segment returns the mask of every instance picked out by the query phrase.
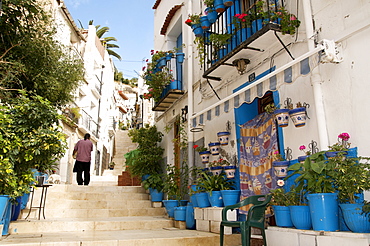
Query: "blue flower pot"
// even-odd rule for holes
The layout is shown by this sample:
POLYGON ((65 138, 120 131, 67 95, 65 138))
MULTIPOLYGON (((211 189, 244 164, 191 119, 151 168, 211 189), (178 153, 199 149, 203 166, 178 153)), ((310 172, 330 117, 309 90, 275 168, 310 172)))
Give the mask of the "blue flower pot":
POLYGON ((197 193, 196 195, 198 206, 199 207, 201 208, 210 207, 211 205, 208 198, 208 194, 205 192, 201 192, 203 193, 197 193))
POLYGON ((228 179, 231 179, 235 177, 236 166, 225 166, 224 168, 224 172, 225 172, 228 179))
POLYGON ((362 208, 363 204, 339 204, 343 214, 344 220, 349 229, 353 232, 358 233, 369 233, 370 231, 370 223, 369 218, 366 214, 362 214, 362 208))
POLYGON ((208 19, 211 24, 216 22, 218 17, 218 13, 216 12, 215 8, 206 8, 207 16, 208 19))
POLYGON ((211 23, 209 21, 207 16, 201 16, 200 18, 202 29, 206 31, 209 30, 211 23))
POLYGON ((186 228, 188 229, 192 229, 192 230, 196 229, 196 227, 194 215, 194 207, 192 203, 188 203, 186 209, 186 228))
POLYGON ((166 61, 167 63, 166 57, 162 57, 158 59, 157 62, 157 66, 158 68, 162 68, 166 66, 166 61))
POLYGON ((162 192, 158 192, 158 190, 156 189, 151 189, 150 187, 149 192, 150 190, 151 201, 154 202, 161 202, 163 199, 164 193, 162 192))
POLYGON ((208 163, 209 161, 209 157, 211 154, 211 152, 209 151, 202 151, 204 152, 199 152, 200 158, 201 156, 202 163, 208 163))
POLYGON ((289 206, 291 217, 292 222, 295 228, 298 229, 308 230, 311 229, 312 225, 310 211, 309 206, 289 206))
POLYGON ((164 203, 167 213, 169 217, 174 218, 174 208, 178 206, 179 204, 178 200, 163 200, 162 202, 164 203))
POLYGON ((291 216, 289 207, 285 206, 280 206, 272 205, 273 208, 275 216, 276 225, 280 227, 293 227, 293 224, 291 220, 291 216))
POLYGON ((186 206, 178 206, 180 207, 175 207, 174 210, 174 217, 175 221, 186 221, 186 206))
POLYGON ((232 6, 234 4, 234 0, 223 0, 223 4, 227 7, 232 6))
POLYGON ((218 139, 221 145, 228 145, 230 132, 219 132, 217 133, 218 139))
POLYGON ((203 34, 203 30, 201 26, 201 24, 194 24, 193 26, 192 24, 193 33, 194 33, 196 37, 201 37, 203 34))
POLYGON ((218 142, 211 142, 213 143, 209 143, 208 145, 210 149, 212 155, 218 155, 219 153, 220 143, 218 142))
POLYGON ((212 207, 223 207, 223 202, 222 195, 221 191, 212 191, 212 195, 210 192, 207 193, 209 201, 212 207))
POLYGON ((224 206, 234 205, 235 204, 239 202, 240 198, 240 190, 221 190, 222 198, 223 198, 224 206))
POLYGON ((217 13, 221 13, 224 12, 226 7, 225 6, 223 2, 223 0, 215 0, 214 3, 215 9, 217 13))
POLYGON ((312 194, 308 194, 307 197, 309 204, 311 215, 313 230, 318 231, 335 231, 339 230, 339 221, 338 208, 337 193, 316 193, 312 194))
POLYGON ((177 62, 182 63, 183 63, 185 54, 183 53, 176 53, 176 58, 177 62))

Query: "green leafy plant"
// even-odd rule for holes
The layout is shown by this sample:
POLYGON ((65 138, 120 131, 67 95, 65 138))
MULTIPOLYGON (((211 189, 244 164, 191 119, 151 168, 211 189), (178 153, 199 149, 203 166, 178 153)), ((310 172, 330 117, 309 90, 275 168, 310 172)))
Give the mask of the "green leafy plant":
POLYGON ((200 20, 201 14, 191 14, 193 15, 189 15, 187 21, 186 19, 185 24, 188 24, 186 25, 190 26, 197 24, 200 24, 201 22, 200 20))
POLYGON ((203 146, 193 145, 193 148, 196 150, 194 151, 201 152, 209 151, 207 147, 203 146))
POLYGON ((211 8, 209 7, 214 7, 214 0, 204 0, 204 3, 207 7, 211 8))
POLYGON ((293 35, 296 33, 296 29, 299 27, 301 22, 299 21, 295 15, 290 13, 283 7, 276 12, 272 15, 271 20, 280 20, 281 30, 282 34, 288 34, 293 35))
POLYGON ((287 206, 294 205, 295 201, 294 195, 295 195, 293 191, 286 192, 284 188, 276 188, 278 189, 270 190, 270 191, 272 195, 272 198, 270 202, 271 205, 283 206, 287 206))
POLYGON ((148 67, 148 69, 143 73, 142 77, 145 81, 145 84, 147 84, 149 88, 148 89, 149 93, 145 93, 144 96, 145 99, 154 98, 155 101, 159 101, 160 98, 163 90, 168 85, 172 82, 174 81, 173 75, 169 68, 165 67, 161 69, 158 72, 155 68, 148 67))
POLYGON ((212 43, 215 48, 216 49, 218 50, 222 48, 230 42, 230 38, 232 37, 232 34, 224 33, 226 34, 211 33, 209 39, 211 43, 212 43))
POLYGON ((185 198, 185 197, 188 193, 188 179, 190 171, 189 166, 185 165, 180 168, 173 165, 167 165, 166 172, 164 179, 164 186, 163 191, 168 194, 167 195, 168 199, 181 200, 185 198))
POLYGON ((199 36, 201 37, 195 37, 194 41, 193 41, 196 46, 197 52, 198 50, 198 55, 195 57, 199 59, 199 65, 202 66, 204 62, 205 56, 205 40, 203 36, 199 36))
POLYGON ((234 185, 234 181, 230 180, 228 180, 226 176, 224 174, 218 175, 214 175, 210 174, 207 172, 201 172, 199 177, 197 181, 199 189, 203 191, 210 192, 211 195, 213 191, 228 190, 232 189, 233 185, 234 185))
POLYGON ((336 166, 337 176, 334 183, 338 191, 338 198, 341 203, 355 203, 357 196, 365 191, 370 189, 370 185, 369 181, 370 179, 369 162, 370 158, 361 157, 355 158, 349 158, 341 155, 337 155, 329 159, 327 163, 332 163, 336 166))
POLYGON ((157 130, 156 126, 145 125, 143 128, 129 130, 128 135, 134 143, 138 143, 137 151, 131 151, 129 156, 130 160, 129 162, 126 162, 128 168, 132 175, 139 177, 148 174, 154 174, 159 173, 161 169, 160 162, 162 158, 163 153, 164 149, 158 145, 162 140, 163 134, 157 130))
POLYGON ((294 180, 298 183, 297 188, 299 190, 304 190, 309 193, 330 193, 335 192, 334 184, 337 177, 336 166, 335 162, 329 161, 325 158, 325 151, 321 151, 310 156, 306 158, 303 163, 298 163, 294 164, 287 169, 294 172, 286 177, 287 179, 295 174, 301 175, 294 180))
POLYGON ((155 189, 159 192, 162 192, 164 188, 164 175, 162 174, 151 174, 149 177, 142 182, 144 188, 147 189, 152 188, 150 189, 155 189))
POLYGON ((278 107, 276 107, 274 103, 269 103, 271 104, 266 105, 264 109, 265 109, 265 112, 269 114, 273 114, 276 109, 277 111, 278 107))

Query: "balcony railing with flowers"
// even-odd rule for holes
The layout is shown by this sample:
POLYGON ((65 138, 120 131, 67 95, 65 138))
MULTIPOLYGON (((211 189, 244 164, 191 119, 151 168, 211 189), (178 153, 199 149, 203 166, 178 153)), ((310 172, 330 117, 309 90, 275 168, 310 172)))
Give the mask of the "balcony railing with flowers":
POLYGON ((143 95, 144 99, 149 99, 153 98, 155 103, 153 109, 155 111, 164 111, 169 107, 183 94, 182 77, 182 65, 184 57, 184 53, 176 53, 172 51, 165 52, 161 51, 155 53, 154 54, 152 50, 152 63, 149 63, 147 68, 143 75, 145 82, 149 87, 148 92, 143 95))
POLYGON ((211 76, 213 71, 222 65, 237 66, 228 60, 243 50, 247 49, 257 51, 263 51, 262 49, 251 46, 251 43, 255 44, 258 39, 266 33, 272 30, 279 42, 283 41, 276 35, 276 31, 286 34, 294 34, 301 23, 296 16, 288 12, 278 0, 270 1, 255 0, 248 10, 243 11, 242 8, 241 0, 234 0, 234 4, 230 6, 224 6, 221 11, 214 0, 213 7, 206 8, 206 16, 195 15, 191 15, 185 23, 192 27, 196 37, 195 41, 199 52, 199 59, 201 64, 204 68, 204 73, 203 77, 213 79, 220 80, 220 78, 211 76))

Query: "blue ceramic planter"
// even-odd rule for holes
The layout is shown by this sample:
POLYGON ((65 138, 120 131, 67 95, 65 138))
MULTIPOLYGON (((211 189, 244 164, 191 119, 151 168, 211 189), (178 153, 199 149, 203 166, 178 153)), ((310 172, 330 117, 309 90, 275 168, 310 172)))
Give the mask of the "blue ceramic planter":
POLYGON ((279 178, 283 178, 287 176, 287 174, 288 170, 287 170, 289 165, 289 161, 274 161, 273 164, 274 169, 275 173, 275 175, 279 178))
POLYGON ((164 193, 162 192, 158 192, 158 190, 156 189, 151 189, 150 187, 149 192, 150 190, 151 201, 154 202, 160 202, 164 199, 163 198, 164 193))
POLYGON ((232 6, 234 4, 234 0, 223 0, 223 4, 227 7, 232 6))
POLYGON ((208 194, 205 192, 201 192, 203 193, 197 193, 196 195, 198 206, 199 207, 201 208, 210 207, 211 205, 208 198, 208 194))
POLYGON ((215 9, 216 8, 206 8, 207 16, 208 20, 211 24, 216 22, 218 17, 218 15, 215 9))
POLYGON ((160 68, 164 68, 162 67, 166 66, 166 60, 167 62, 166 57, 162 57, 158 59, 157 62, 157 67, 160 68))
POLYGON ((206 31, 207 30, 209 30, 211 23, 209 21, 207 16, 201 16, 200 18, 202 29, 206 31))
POLYGON ((183 53, 176 53, 176 58, 177 62, 182 63, 183 63, 185 54, 183 53))
POLYGON ((174 217, 175 221, 186 221, 186 208, 188 207, 184 206, 178 206, 180 207, 175 207, 174 210, 174 217))
POLYGON ((224 12, 226 7, 225 6, 223 2, 223 0, 215 0, 214 3, 215 9, 217 13, 221 13, 224 12))
POLYGON ((162 202, 164 203, 167 213, 169 217, 174 218, 174 208, 178 206, 179 204, 178 200, 163 200, 162 202))
POLYGON ((274 114, 278 124, 278 126, 283 127, 287 127, 289 123, 289 109, 278 109, 274 111, 274 114))
POLYGON ((223 198, 224 206, 226 206, 233 205, 239 202, 240 198, 240 190, 221 190, 222 198, 223 198))
POLYGON ((304 107, 299 107, 301 108, 296 108, 289 111, 290 118, 291 118, 293 122, 296 127, 301 127, 305 125, 307 117, 306 116, 306 108, 304 107))
POLYGON ((193 26, 192 24, 193 33, 194 33, 196 37, 201 37, 203 34, 203 30, 201 26, 201 24, 194 24, 193 26))
POLYGON ((220 144, 219 142, 211 142, 213 143, 209 143, 208 145, 210 149, 212 155, 217 155, 219 154, 219 150, 220 144))
POLYGON ((363 204, 341 204, 339 205, 342 211, 345 223, 352 232, 359 233, 369 233, 370 231, 370 223, 369 218, 366 214, 362 214, 362 208, 363 204))
POLYGON ((192 229, 192 230, 196 229, 196 227, 194 215, 194 208, 192 203, 188 203, 186 209, 186 228, 188 229, 192 229))

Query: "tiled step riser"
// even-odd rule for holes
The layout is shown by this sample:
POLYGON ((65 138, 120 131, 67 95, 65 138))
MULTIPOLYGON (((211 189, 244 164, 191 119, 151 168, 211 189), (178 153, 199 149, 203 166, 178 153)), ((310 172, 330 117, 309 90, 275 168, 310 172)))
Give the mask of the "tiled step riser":
POLYGON ((169 220, 166 221, 162 220, 155 220, 147 221, 98 221, 97 222, 91 221, 73 221, 67 222, 63 221, 59 222, 51 221, 32 222, 11 223, 9 229, 10 234, 37 233, 47 233, 70 232, 99 231, 108 231, 131 230, 148 230, 166 228, 173 227, 173 221, 169 220))
MULTIPOLYGON (((120 210, 116 209, 56 209, 51 209, 45 208, 45 215, 46 219, 61 218, 103 218, 101 217, 107 218, 114 217, 137 216, 165 216, 165 208, 147 208, 143 209, 137 208, 120 210)), ((38 218, 38 210, 33 208, 28 219, 34 219, 38 218)), ((22 210, 21 218, 24 219, 27 215, 29 211, 28 209, 22 210)))

